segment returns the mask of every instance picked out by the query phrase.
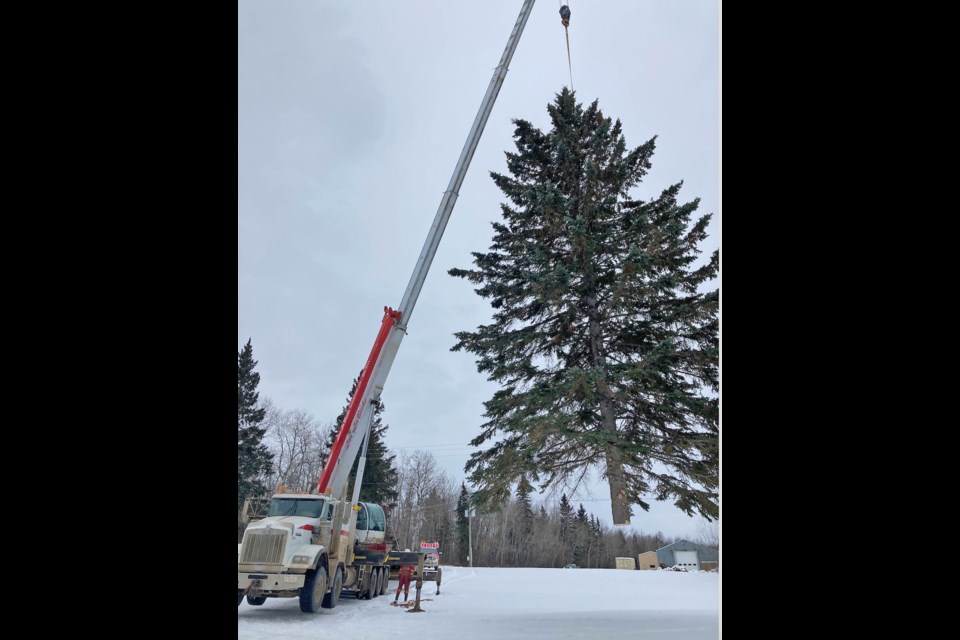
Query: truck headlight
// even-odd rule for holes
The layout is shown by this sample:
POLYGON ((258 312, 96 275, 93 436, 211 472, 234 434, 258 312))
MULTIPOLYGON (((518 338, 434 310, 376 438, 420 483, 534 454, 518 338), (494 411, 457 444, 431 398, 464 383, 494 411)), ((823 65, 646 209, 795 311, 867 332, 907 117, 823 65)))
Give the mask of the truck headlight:
POLYGON ((294 555, 291 561, 291 564, 306 565, 310 565, 312 560, 310 556, 300 555, 294 555))

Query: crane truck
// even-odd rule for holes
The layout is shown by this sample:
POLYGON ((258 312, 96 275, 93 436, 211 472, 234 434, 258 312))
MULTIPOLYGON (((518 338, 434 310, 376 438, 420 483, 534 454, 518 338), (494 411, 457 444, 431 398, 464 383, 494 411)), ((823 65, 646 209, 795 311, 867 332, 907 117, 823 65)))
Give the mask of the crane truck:
POLYGON ((389 576, 387 558, 390 548, 385 539, 385 517, 381 506, 359 501, 373 409, 379 399, 467 171, 535 1, 525 0, 472 126, 398 309, 385 307, 381 325, 315 490, 309 493, 290 493, 281 488, 271 499, 266 517, 249 523, 238 546, 238 607, 245 597, 250 605, 262 605, 268 597, 298 597, 301 611, 311 613, 335 607, 344 591, 352 592, 358 597, 372 598, 385 593, 389 576), (348 496, 349 475, 359 453, 361 454, 352 494, 348 496))

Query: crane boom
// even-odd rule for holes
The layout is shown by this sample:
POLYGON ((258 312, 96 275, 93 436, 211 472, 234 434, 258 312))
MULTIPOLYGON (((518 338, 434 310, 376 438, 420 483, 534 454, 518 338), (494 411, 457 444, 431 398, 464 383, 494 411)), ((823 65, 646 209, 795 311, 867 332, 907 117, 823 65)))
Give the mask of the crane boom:
MULTIPOLYGON (((398 310, 385 307, 380 329, 365 365, 353 397, 318 483, 318 491, 339 496, 345 489, 349 474, 363 441, 367 436, 374 411, 373 405, 379 398, 432 262, 457 199, 459 191, 507 72, 509 64, 536 0, 525 0, 499 63, 495 70, 463 148, 447 188, 443 196, 398 310)), ((357 486, 362 482, 363 465, 358 469, 357 486)))

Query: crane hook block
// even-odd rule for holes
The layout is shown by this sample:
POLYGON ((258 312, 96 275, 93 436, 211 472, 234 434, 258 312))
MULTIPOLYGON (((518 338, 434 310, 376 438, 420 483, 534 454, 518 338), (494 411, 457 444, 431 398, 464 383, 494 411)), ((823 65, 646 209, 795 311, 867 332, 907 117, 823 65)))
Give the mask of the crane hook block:
POLYGON ((566 5, 562 5, 559 11, 561 16, 561 21, 564 27, 569 27, 569 21, 571 14, 569 7, 566 5))

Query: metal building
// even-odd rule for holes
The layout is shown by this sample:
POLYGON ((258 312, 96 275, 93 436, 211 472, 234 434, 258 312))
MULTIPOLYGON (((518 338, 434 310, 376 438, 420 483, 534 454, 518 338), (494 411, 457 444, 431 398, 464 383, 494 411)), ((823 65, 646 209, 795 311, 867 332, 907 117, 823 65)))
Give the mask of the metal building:
POLYGON ((719 555, 717 550, 682 539, 661 548, 656 551, 658 566, 661 562, 664 567, 679 567, 690 571, 705 570, 718 567, 719 555))

